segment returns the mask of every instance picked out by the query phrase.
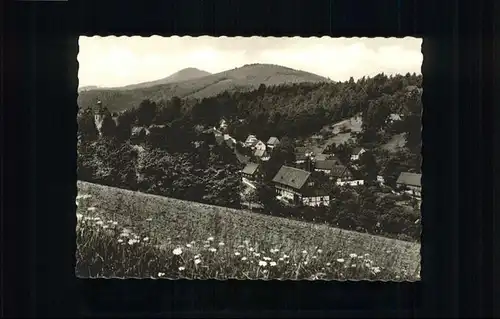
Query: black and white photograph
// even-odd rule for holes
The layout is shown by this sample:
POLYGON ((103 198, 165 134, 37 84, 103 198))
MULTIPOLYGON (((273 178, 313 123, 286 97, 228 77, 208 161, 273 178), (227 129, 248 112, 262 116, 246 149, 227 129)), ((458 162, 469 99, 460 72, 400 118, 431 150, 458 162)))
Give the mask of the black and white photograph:
POLYGON ((76 218, 76 275, 81 278, 227 279, 254 280, 329 280, 420 281, 421 200, 422 56, 422 38, 244 37, 81 36, 79 40, 78 135, 76 218))

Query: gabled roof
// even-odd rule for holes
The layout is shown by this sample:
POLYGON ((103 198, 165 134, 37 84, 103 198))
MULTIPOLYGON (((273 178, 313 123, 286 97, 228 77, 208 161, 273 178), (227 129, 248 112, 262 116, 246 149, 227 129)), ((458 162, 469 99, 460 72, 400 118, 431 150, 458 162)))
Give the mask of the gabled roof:
POLYGON ((320 160, 315 162, 315 167, 316 169, 327 170, 332 170, 335 166, 339 164, 339 163, 337 160, 333 159, 330 159, 326 160, 320 160))
POLYGON ((276 137, 270 137, 268 141, 267 142, 268 145, 275 145, 279 143, 279 139, 276 137))
POLYGON ((260 164, 254 163, 248 163, 244 168, 242 171, 242 173, 246 174, 251 175, 255 174, 257 172, 259 165, 260 164))
POLYGON ((339 178, 350 174, 350 173, 346 166, 337 164, 338 165, 333 166, 331 170, 330 175, 334 177, 338 177, 339 178))
POLYGON ((245 141, 245 143, 249 143, 257 140, 256 136, 254 135, 249 135, 245 141))
POLYGON ((402 172, 399 176, 397 180, 397 184, 401 184, 410 186, 414 186, 421 187, 421 174, 405 172, 402 172))
POLYGON ((275 183, 281 184, 295 189, 300 190, 304 185, 310 176, 311 174, 310 172, 303 170, 287 166, 282 166, 272 181, 275 183))

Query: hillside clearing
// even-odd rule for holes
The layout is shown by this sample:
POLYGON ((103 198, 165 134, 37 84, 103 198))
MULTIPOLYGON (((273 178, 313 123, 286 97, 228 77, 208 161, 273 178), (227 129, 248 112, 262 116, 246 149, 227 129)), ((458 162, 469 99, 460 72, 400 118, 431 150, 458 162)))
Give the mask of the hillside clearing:
POLYGON ((104 218, 115 220, 121 224, 138 232, 147 232, 161 241, 167 242, 171 239, 186 243, 195 240, 202 240, 211 235, 228 242, 241 242, 245 240, 257 241, 269 246, 278 247, 283 250, 291 251, 297 248, 314 250, 320 247, 325 250, 332 247, 347 253, 368 253, 375 263, 386 265, 412 273, 418 272, 420 268, 420 244, 338 229, 330 227, 252 213, 240 210, 231 209, 168 198, 78 181, 79 193, 92 195, 89 204, 95 206, 104 218))

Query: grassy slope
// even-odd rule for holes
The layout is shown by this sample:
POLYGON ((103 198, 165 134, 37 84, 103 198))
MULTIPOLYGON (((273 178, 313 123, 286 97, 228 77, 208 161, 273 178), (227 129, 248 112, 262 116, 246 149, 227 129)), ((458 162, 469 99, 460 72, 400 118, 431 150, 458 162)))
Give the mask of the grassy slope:
POLYGON ((117 111, 137 107, 142 100, 147 98, 157 101, 161 99, 168 99, 174 96, 182 98, 201 98, 214 96, 225 91, 240 90, 249 90, 258 88, 259 84, 272 85, 276 85, 284 83, 317 82, 326 82, 330 80, 311 73, 291 69, 280 66, 264 64, 253 64, 215 74, 206 76, 192 80, 175 83, 165 84, 142 88, 121 90, 119 89, 102 89, 80 92, 78 99, 78 104, 83 108, 93 105, 99 99, 107 106, 110 111, 117 111))
POLYGON ((230 241, 242 241, 246 239, 262 242, 288 250, 321 248, 326 249, 337 249, 349 253, 369 253, 372 259, 379 264, 391 264, 391 267, 405 268, 412 273, 420 268, 420 244, 413 243, 332 228, 322 225, 318 225, 231 209, 151 195, 84 182, 78 182, 79 193, 92 195, 91 204, 103 210, 102 214, 107 218, 112 219, 136 231, 148 231, 161 241, 171 238, 186 242, 205 239, 209 236, 214 236, 230 241), (153 218, 152 222, 145 221, 148 218, 153 218))

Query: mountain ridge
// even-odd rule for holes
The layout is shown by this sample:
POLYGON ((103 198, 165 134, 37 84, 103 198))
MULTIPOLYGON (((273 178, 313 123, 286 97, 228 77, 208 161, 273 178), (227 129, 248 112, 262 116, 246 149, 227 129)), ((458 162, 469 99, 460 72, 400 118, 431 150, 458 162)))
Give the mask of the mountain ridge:
MULTIPOLYGON (((333 82, 329 79, 309 72, 278 65, 256 63, 258 64, 247 64, 240 67, 200 77, 183 80, 181 76, 174 76, 185 69, 179 71, 166 78, 154 81, 135 84, 119 88, 100 88, 95 90, 83 91, 79 94, 78 101, 80 107, 85 108, 91 106, 98 98, 111 111, 119 111, 137 107, 142 100, 149 99, 156 101, 168 99, 174 96, 182 98, 202 98, 214 96, 225 91, 246 91, 256 89, 262 84, 268 86, 297 83, 304 83, 333 82), (160 82, 171 80, 176 78, 182 80, 169 83, 160 82)), ((195 68, 186 68, 190 70, 195 68)))

